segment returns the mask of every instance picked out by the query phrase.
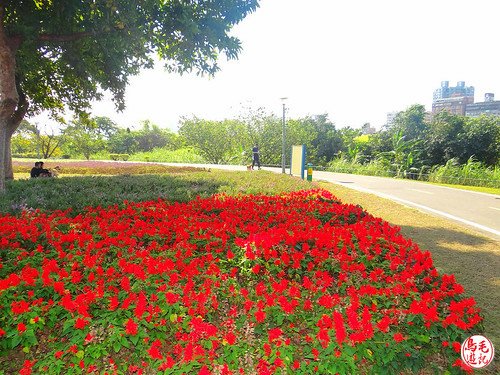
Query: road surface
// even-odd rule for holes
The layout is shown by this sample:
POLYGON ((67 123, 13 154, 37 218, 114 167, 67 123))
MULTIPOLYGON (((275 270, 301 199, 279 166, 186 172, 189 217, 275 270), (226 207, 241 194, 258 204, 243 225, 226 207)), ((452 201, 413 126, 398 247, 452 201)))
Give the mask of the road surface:
MULTIPOLYGON (((372 194, 401 203, 408 206, 414 207, 430 214, 440 216, 476 229, 493 239, 500 240, 500 195, 490 194, 446 187, 408 180, 318 171, 313 171, 313 180, 322 180, 341 185, 345 187, 372 194)), ((246 166, 222 165, 210 165, 188 164, 194 166, 217 169, 234 170, 246 170, 246 166)), ((264 167, 265 170, 281 173, 281 168, 264 167)), ((171 165, 189 165, 181 164, 167 163, 171 165)))

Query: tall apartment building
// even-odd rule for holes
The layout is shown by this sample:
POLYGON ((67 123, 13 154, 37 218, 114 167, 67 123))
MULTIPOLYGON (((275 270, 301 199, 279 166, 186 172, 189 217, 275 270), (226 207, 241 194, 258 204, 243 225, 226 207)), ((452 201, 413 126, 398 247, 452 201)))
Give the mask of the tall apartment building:
POLYGON ((449 81, 442 81, 440 88, 434 91, 432 107, 432 114, 434 115, 444 110, 446 110, 453 114, 462 115, 466 115, 466 107, 474 102, 474 87, 470 86, 465 86, 465 81, 459 81, 456 86, 453 87, 449 85, 449 81))
POLYGON ((450 98, 457 97, 467 97, 472 98, 472 103, 474 98, 474 87, 470 86, 465 86, 465 81, 459 81, 456 86, 453 87, 449 85, 449 81, 441 81, 441 87, 435 90, 433 97, 433 101, 450 98))

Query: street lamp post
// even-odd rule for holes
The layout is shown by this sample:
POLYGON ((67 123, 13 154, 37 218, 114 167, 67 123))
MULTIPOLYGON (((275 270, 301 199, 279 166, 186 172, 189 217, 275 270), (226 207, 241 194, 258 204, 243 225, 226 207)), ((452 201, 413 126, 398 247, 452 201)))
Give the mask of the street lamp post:
POLYGON ((286 143, 286 123, 285 119, 286 107, 285 103, 286 97, 281 98, 281 99, 283 103, 282 104, 283 111, 282 118, 282 173, 285 174, 285 163, 286 143))

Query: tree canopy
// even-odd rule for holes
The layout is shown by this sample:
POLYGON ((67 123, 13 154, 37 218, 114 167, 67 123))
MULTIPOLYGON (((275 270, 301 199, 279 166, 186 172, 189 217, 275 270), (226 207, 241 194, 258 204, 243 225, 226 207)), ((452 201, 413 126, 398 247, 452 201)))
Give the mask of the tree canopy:
POLYGON ((222 0, 202 1, 160 0, 101 0, 79 1, 8 0, 0 2, 0 190, 4 190, 4 177, 11 175, 10 144, 11 136, 25 115, 47 110, 57 117, 67 108, 79 113, 89 108, 92 100, 100 99, 106 90, 111 93, 118 109, 124 109, 124 95, 129 76, 137 74, 143 68, 152 68, 156 56, 164 61, 167 70, 180 73, 190 71, 212 74, 219 69, 217 61, 221 54, 231 59, 236 58, 241 47, 238 39, 230 35, 231 28, 258 7, 258 0, 222 0))

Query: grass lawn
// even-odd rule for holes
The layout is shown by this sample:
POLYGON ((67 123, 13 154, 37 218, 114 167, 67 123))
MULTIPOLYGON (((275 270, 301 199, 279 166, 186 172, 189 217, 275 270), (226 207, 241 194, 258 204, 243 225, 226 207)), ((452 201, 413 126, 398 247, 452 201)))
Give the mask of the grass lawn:
MULTIPOLYGON (((24 210, 38 208, 47 212, 70 209, 69 216, 75 216, 83 212, 84 206, 111 206, 123 207, 123 200, 134 202, 162 199, 179 202, 188 202, 198 197, 208 197, 220 193, 231 195, 253 194, 279 195, 289 192, 320 187, 330 191, 344 203, 358 204, 371 214, 400 227, 405 237, 410 238, 423 250, 429 250, 439 274, 454 274, 457 280, 465 289, 465 294, 475 298, 485 318, 485 333, 494 343, 496 347, 500 347, 500 281, 498 273, 500 266, 500 256, 499 243, 453 223, 369 194, 359 192, 336 185, 324 183, 308 183, 296 178, 263 171, 253 172, 232 172, 191 168, 177 168, 158 166, 143 166, 130 164, 90 162, 79 165, 68 164, 65 168, 72 177, 61 176, 55 179, 22 179, 9 182, 7 193, 0 197, 0 212, 17 214, 24 210)), ((16 171, 16 177, 26 176, 28 165, 19 165, 16 171)), ((490 366, 483 374, 496 374, 499 368, 490 366)), ((373 355, 370 348, 363 355, 373 355)))

